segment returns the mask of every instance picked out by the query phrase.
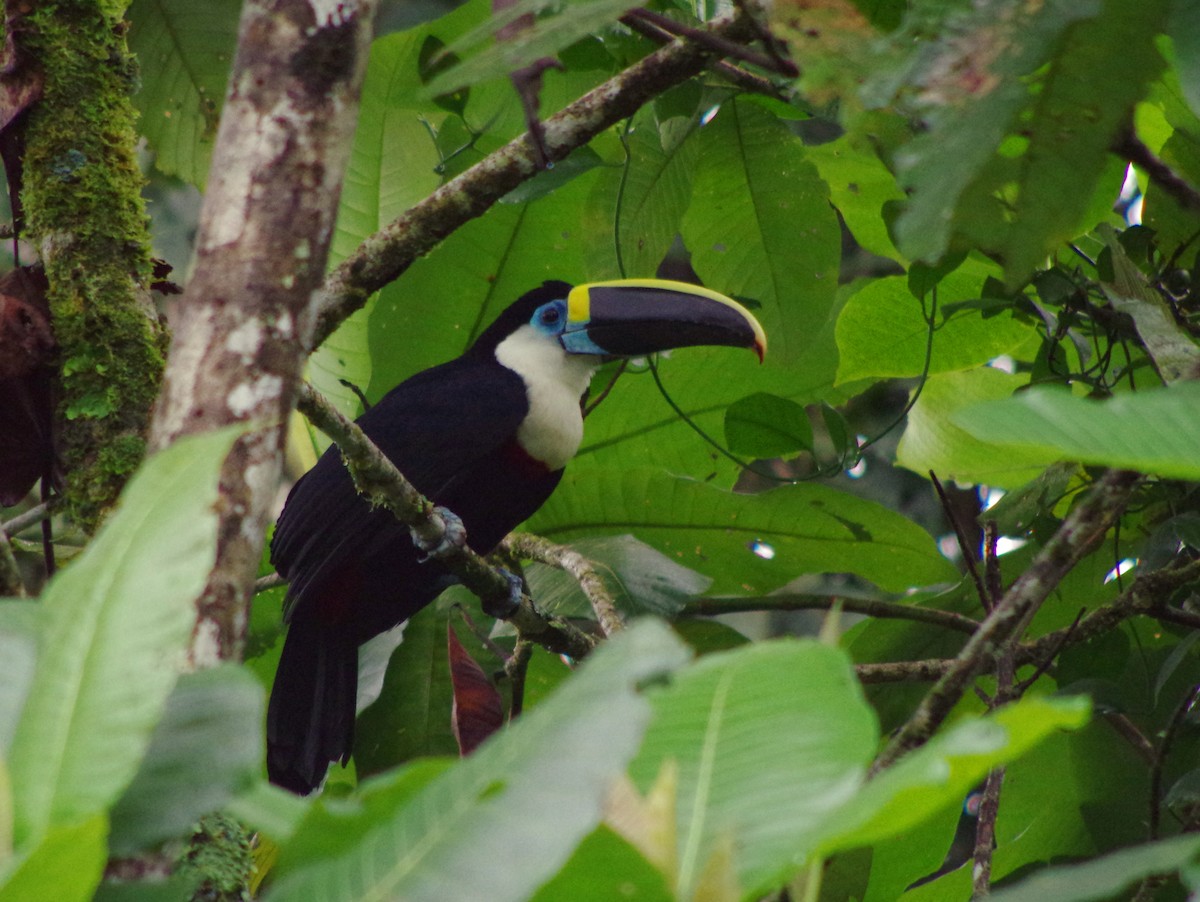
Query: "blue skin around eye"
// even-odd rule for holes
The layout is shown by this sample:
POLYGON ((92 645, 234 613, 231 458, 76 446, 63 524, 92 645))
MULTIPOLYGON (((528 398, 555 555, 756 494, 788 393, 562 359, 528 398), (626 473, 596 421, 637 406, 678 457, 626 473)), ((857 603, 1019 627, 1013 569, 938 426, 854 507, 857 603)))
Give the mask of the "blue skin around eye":
POLYGON ((537 308, 531 320, 531 325, 548 335, 558 338, 562 346, 568 353, 605 356, 609 353, 593 341, 586 331, 588 322, 568 323, 567 304, 562 300, 556 300, 537 308))

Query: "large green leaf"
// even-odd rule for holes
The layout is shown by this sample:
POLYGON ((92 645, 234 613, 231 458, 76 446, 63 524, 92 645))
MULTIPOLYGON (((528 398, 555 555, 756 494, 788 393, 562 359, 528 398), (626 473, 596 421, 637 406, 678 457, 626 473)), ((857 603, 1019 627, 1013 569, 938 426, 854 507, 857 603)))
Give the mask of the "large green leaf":
POLYGON ((668 890, 663 874, 651 865, 636 849, 606 826, 602 825, 583 841, 559 874, 539 889, 531 902, 606 902, 629 899, 639 902, 675 902, 676 897, 668 890))
POLYGON ((7 902, 41 902, 51 899, 61 902, 85 902, 91 900, 103 874, 107 855, 106 844, 107 820, 100 812, 77 823, 66 823, 52 827, 34 845, 6 862, 0 861, 0 897, 7 902))
MULTIPOLYGON (((687 599, 704 591, 711 583, 710 579, 681 565, 629 534, 585 539, 571 543, 571 548, 589 560, 600 575, 607 590, 611 592, 618 609, 629 614, 652 614, 669 618, 678 613, 687 599)), ((536 563, 525 566, 525 574, 538 607, 561 616, 593 616, 590 605, 575 578, 558 568, 536 563)))
POLYGON ((691 198, 692 181, 700 141, 690 139, 698 123, 677 118, 660 128, 647 116, 643 116, 625 139, 629 161, 606 169, 596 181, 585 212, 585 225, 599 235, 608 235, 610 240, 593 242, 589 256, 589 277, 595 279, 654 275, 680 230, 680 224, 691 198))
MULTIPOLYGON (((426 97, 443 94, 484 80, 503 77, 543 57, 548 57, 616 22, 620 15, 630 8, 628 0, 568 0, 556 13, 533 20, 513 38, 498 41, 432 79, 425 89, 426 97)), ((446 48, 448 53, 462 54, 492 37, 496 31, 526 15, 538 14, 559 5, 551 0, 518 0, 446 48)))
POLYGON ((1114 164, 1108 148, 1113 136, 1126 122, 1147 81, 1164 66, 1154 42, 1164 23, 1167 0, 1144 0, 1133 7, 1124 0, 1106 0, 1102 15, 1070 26, 1033 98, 1031 116, 1020 132, 1028 142, 1017 164, 1016 191, 1003 241, 992 248, 1003 258, 1010 281, 1022 281, 1056 247, 1095 225, 1088 218, 1096 185, 1103 184, 1103 211, 1107 211, 1119 190, 1125 167, 1114 164))
MULTIPOLYGON (((903 81, 915 92, 918 113, 928 121, 929 130, 911 142, 895 157, 900 183, 913 194, 894 229, 899 248, 912 259, 935 260, 950 248, 955 212, 968 188, 980 175, 1030 102, 1030 77, 1049 61, 1061 36, 1071 23, 1100 13, 1101 1, 1052 0, 1035 5, 1004 5, 958 8, 945 17, 936 41, 911 41, 913 58, 903 81)), ((897 85, 889 79, 887 86, 893 91, 897 85)))
POLYGON ((37 638, 40 621, 41 607, 24 600, 2 600, 0 604, 0 759, 6 758, 34 676, 37 652, 37 638))
POLYGON ((1089 862, 1061 866, 1045 870, 1013 886, 994 893, 991 897, 996 902, 1041 902, 1052 899, 1056 902, 1089 902, 1114 898, 1137 882, 1148 877, 1175 872, 1193 872, 1200 849, 1200 837, 1190 834, 1120 850, 1089 862))
POLYGON ((876 504, 823 485, 809 483, 785 486, 759 495, 737 494, 689 479, 677 478, 648 468, 619 470, 577 467, 568 471, 559 490, 529 522, 530 530, 562 542, 583 535, 630 532, 678 562, 714 578, 713 592, 759 593, 774 589, 802 573, 854 573, 891 591, 956 579, 956 569, 938 552, 930 535, 907 519, 876 504), (765 542, 775 553, 770 558, 754 553, 751 546, 765 542))
POLYGON ((938 311, 931 340, 926 318, 933 310, 929 297, 923 304, 911 291, 906 277, 884 277, 868 282, 850 297, 838 318, 836 331, 839 351, 838 383, 845 383, 867 378, 920 376, 926 361, 927 342, 932 341, 929 357, 929 374, 962 370, 983 364, 996 357, 1010 352, 1036 335, 1031 325, 1019 319, 1009 305, 982 308, 979 293, 992 267, 972 259, 942 279, 938 286, 938 311), (960 302, 976 301, 976 306, 963 306, 960 302))
POLYGON ((829 204, 829 189, 807 157, 802 144, 780 122, 756 104, 736 100, 723 103, 713 119, 698 131, 699 150, 691 205, 684 220, 682 233, 696 270, 708 286, 734 296, 751 298, 763 305, 755 311, 768 333, 771 357, 793 364, 805 354, 805 339, 818 333, 828 320, 836 294, 840 253, 840 234, 836 216, 829 204))
POLYGON ((194 601, 203 587, 215 555, 217 514, 214 506, 219 468, 237 433, 226 431, 184 440, 148 459, 123 492, 119 507, 83 553, 52 580, 41 601, 43 612, 35 676, 11 749, 11 769, 17 809, 17 843, 27 841, 55 824, 76 824, 110 806, 133 777, 175 681, 195 617, 194 601))
POLYGON ((1195 415, 1200 401, 1200 384, 1191 382, 1119 396, 1103 401, 1075 397, 1066 391, 1052 389, 1032 390, 1013 397, 980 403, 958 411, 952 418, 957 425, 1005 455, 1035 455, 1138 470, 1172 478, 1200 480, 1200 462, 1195 451, 1200 445, 1200 423, 1195 415))
POLYGON ((652 696, 656 715, 629 773, 645 792, 668 761, 678 768, 676 819, 678 842, 678 869, 674 880, 680 900, 692 898, 708 861, 724 841, 735 844, 735 863, 742 890, 756 894, 782 882, 803 863, 830 815, 853 798, 874 752, 879 729, 844 653, 812 641, 779 641, 706 656, 652 696))
POLYGON ((854 134, 847 134, 837 140, 806 148, 806 156, 817 168, 830 190, 831 201, 840 213, 857 242, 872 253, 886 257, 899 257, 888 232, 883 205, 904 199, 904 194, 897 185, 895 177, 866 139, 854 134))
POLYGON ((229 665, 182 675, 171 694, 134 780, 111 812, 110 850, 116 855, 130 855, 165 840, 184 836, 198 818, 220 808, 233 795, 257 779, 263 758, 263 690, 255 678, 244 669, 229 665))
POLYGON ((235 51, 241 0, 217 0, 200 4, 187 0, 133 0, 127 13, 130 23, 129 46, 137 54, 141 72, 141 89, 132 96, 140 115, 140 129, 154 150, 158 168, 202 189, 206 180, 231 63, 235 51))
MULTIPOLYGON (((362 91, 359 118, 344 179, 329 261, 332 267, 351 254, 363 240, 437 188, 442 179, 436 170, 440 160, 438 147, 429 130, 444 121, 446 113, 432 104, 418 105, 414 99, 421 86, 420 54, 425 41, 435 35, 446 36, 458 33, 476 18, 473 6, 407 32, 390 34, 373 42, 362 91)), ((346 380, 365 390, 371 382, 374 364, 368 351, 368 325, 375 302, 374 297, 364 309, 355 313, 311 355, 308 371, 312 383, 347 414, 358 413, 358 397, 339 381, 346 380)))
POLYGON ((1173 44, 1175 65, 1184 95, 1193 113, 1200 118, 1200 7, 1186 0, 1174 0, 1171 5, 1169 22, 1167 28, 1173 44))
POLYGON ((897 462, 923 475, 933 470, 939 478, 1014 488, 1029 481, 1059 457, 1055 454, 1007 447, 1001 454, 996 443, 1003 435, 992 428, 979 432, 968 431, 958 421, 958 412, 974 403, 1008 398, 1015 391, 1027 385, 1027 378, 987 367, 967 371, 946 373, 928 379, 917 402, 909 413, 906 429, 897 450, 897 462))
POLYGON ((293 842, 308 842, 303 858, 284 858, 268 898, 314 900, 403 898, 409 902, 455 899, 524 900, 562 866, 583 837, 599 824, 603 797, 636 748, 650 715, 650 705, 636 687, 677 668, 687 659, 683 647, 661 623, 642 622, 604 645, 560 690, 510 728, 397 804, 387 802, 389 781, 383 778, 364 787, 360 803, 319 803, 310 821, 301 827, 293 842), (334 829, 339 840, 331 851, 321 838, 334 829))
POLYGON ((960 802, 972 786, 976 785, 994 765, 1015 759, 1059 730, 1080 728, 1087 721, 1091 707, 1087 699, 1078 696, 1061 699, 1029 698, 1005 707, 990 717, 964 719, 871 780, 838 815, 838 822, 829 826, 824 850, 847 849, 870 844, 892 835, 902 834, 941 809, 960 802))
POLYGON ((458 754, 458 747, 451 728, 451 711, 453 696, 447 652, 447 612, 442 604, 428 606, 409 619, 404 628, 402 641, 389 660, 378 699, 362 711, 357 721, 354 759, 359 775, 365 777, 420 756, 458 754))

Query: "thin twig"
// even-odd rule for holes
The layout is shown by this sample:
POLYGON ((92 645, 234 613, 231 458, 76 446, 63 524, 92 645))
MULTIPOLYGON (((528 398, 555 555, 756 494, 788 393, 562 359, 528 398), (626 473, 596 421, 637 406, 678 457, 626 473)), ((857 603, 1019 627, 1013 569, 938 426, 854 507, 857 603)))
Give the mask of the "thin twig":
POLYGON ((974 862, 972 876, 974 899, 984 898, 990 894, 990 880, 993 852, 995 845, 995 826, 999 808, 999 798, 1005 775, 1005 767, 995 767, 989 772, 980 801, 979 812, 976 829, 976 839, 973 857, 974 862))
POLYGON ((729 40, 710 30, 692 27, 663 15, 644 8, 635 8, 620 19, 623 24, 630 25, 631 20, 641 20, 675 36, 684 38, 721 56, 736 58, 769 71, 774 71, 790 78, 796 78, 800 72, 792 61, 776 56, 770 56, 756 52, 737 42, 729 40))
MULTIPOLYGON (((790 102, 793 98, 791 94, 767 78, 753 73, 729 61, 717 59, 709 62, 709 69, 743 91, 773 97, 784 102, 790 102)), ((626 15, 619 20, 631 29, 660 44, 668 44, 678 36, 671 31, 663 28, 644 17, 626 15)))
POLYGON ((1159 831, 1163 798, 1162 783, 1165 765, 1175 738, 1185 718, 1200 695, 1200 685, 1194 685, 1177 706, 1164 732, 1151 768, 1151 780, 1149 802, 1148 839, 1152 841, 1159 839, 1159 831))
POLYGON ((24 584, 18 563, 15 558, 9 535, 0 527, 0 596, 21 597, 25 596, 24 584))
POLYGON ((1086 496, 1070 513, 1031 564, 1017 580, 968 641, 950 668, 929 691, 909 720, 899 729, 873 765, 872 775, 889 766, 909 751, 923 744, 941 724, 977 676, 994 662, 996 652, 1081 559, 1100 542, 1127 503, 1140 474, 1132 471, 1110 470, 1096 482, 1086 496))
POLYGON ((757 597, 720 596, 692 599, 685 603, 680 612, 680 616, 715 616, 720 614, 767 611, 828 610, 837 600, 844 611, 880 618, 901 619, 925 623, 968 634, 973 633, 979 626, 979 621, 958 613, 911 605, 872 599, 863 599, 844 596, 814 595, 791 593, 780 593, 757 597))
POLYGON ((623 618, 615 606, 614 600, 592 562, 578 552, 566 546, 560 545, 541 537, 523 533, 509 534, 504 543, 506 549, 515 554, 562 570, 574 578, 587 598, 604 635, 610 637, 624 628, 623 618))
POLYGON ((61 498, 55 497, 26 511, 10 520, 0 525, 0 530, 10 536, 17 536, 25 529, 50 517, 61 506, 61 498))
POLYGON ((1159 186, 1186 210, 1200 210, 1200 191, 1185 178, 1159 157, 1135 134, 1132 128, 1124 128, 1114 140, 1111 150, 1144 171, 1152 182, 1159 186))
POLYGON ((533 644, 518 637, 512 656, 506 661, 504 671, 506 676, 511 682, 512 689, 511 694, 510 719, 514 719, 520 715, 523 709, 523 699, 528 665, 532 655, 533 644))
POLYGON ((991 611, 994 603, 985 586, 977 567, 975 550, 971 546, 960 524, 942 484, 933 470, 929 470, 929 475, 946 517, 953 529, 963 558, 976 589, 981 605, 985 613, 991 611))

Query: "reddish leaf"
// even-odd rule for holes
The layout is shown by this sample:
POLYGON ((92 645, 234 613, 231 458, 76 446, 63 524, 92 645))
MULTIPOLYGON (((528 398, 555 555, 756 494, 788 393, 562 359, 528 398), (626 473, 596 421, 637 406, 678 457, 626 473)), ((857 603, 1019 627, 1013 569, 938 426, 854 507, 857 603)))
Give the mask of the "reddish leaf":
POLYGON ((0 278, 0 506, 14 506, 28 493, 38 479, 52 474, 55 457, 52 436, 53 407, 53 362, 57 347, 53 336, 45 294, 46 280, 40 268, 21 267, 0 278))
POLYGON ((453 689, 452 726, 462 756, 468 755, 489 736, 503 725, 504 716, 501 697, 481 667, 470 656, 457 637, 452 627, 448 623, 448 651, 453 689))

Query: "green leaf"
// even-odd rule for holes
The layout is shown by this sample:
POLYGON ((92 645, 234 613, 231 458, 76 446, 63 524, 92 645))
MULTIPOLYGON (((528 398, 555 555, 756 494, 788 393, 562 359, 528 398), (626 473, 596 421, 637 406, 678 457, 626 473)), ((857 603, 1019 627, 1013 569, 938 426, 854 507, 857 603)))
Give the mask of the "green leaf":
POLYGON ((258 776, 263 758, 262 725, 264 692, 256 679, 244 669, 227 665, 181 676, 169 698, 141 765, 131 785, 112 810, 110 848, 115 856, 131 855, 164 840, 184 836, 199 817, 222 807, 233 794, 249 786, 258 776))
POLYGON ((101 813, 79 822, 56 825, 43 834, 33 847, 23 851, 7 862, 0 862, 0 896, 7 902, 44 902, 48 899, 90 901, 101 880, 107 858, 106 844, 107 820, 101 813))
POLYGON ((928 379, 917 402, 909 413, 906 428, 897 450, 897 463, 923 475, 932 470, 943 480, 952 479, 967 483, 983 483, 1000 487, 1017 487, 1036 477, 1045 467, 1059 459, 1057 454, 1005 447, 1002 453, 997 446, 998 437, 1003 436, 992 428, 981 433, 966 429, 957 416, 961 410, 979 402, 1010 398, 1013 392, 1027 385, 1027 378, 1008 374, 993 368, 979 369, 942 374, 928 379))
POLYGON ((836 332, 839 351, 838 384, 869 378, 908 377, 920 375, 925 365, 928 341, 932 341, 929 357, 930 374, 969 369, 1013 350, 1036 335, 1030 324, 1022 322, 1010 307, 998 315, 985 316, 979 308, 962 307, 946 315, 947 304, 979 297, 987 267, 973 261, 943 279, 937 292, 941 312, 935 321, 932 339, 925 317, 930 311, 930 302, 921 303, 909 290, 905 277, 880 278, 866 283, 863 288, 851 296, 839 315, 836 332))
POLYGON ((292 843, 306 842, 311 855, 281 860, 272 899, 331 899, 403 898, 409 902, 455 899, 523 900, 560 869, 581 840, 597 827, 606 791, 637 747, 650 714, 650 706, 636 687, 681 666, 687 652, 662 624, 645 620, 603 645, 558 692, 467 758, 460 761, 399 805, 371 805, 372 797, 388 791, 389 780, 384 777, 365 786, 360 802, 318 802, 312 829, 303 824, 292 843), (337 816, 337 848, 324 856, 320 853, 333 816, 337 816), (480 861, 503 862, 503 867, 479 867, 480 861))
POLYGON ((1103 401, 1079 398, 1059 389, 1035 389, 1010 398, 980 403, 954 413, 953 422, 1005 455, 1038 455, 1098 465, 1131 469, 1172 478, 1200 480, 1200 462, 1195 453, 1200 444, 1200 424, 1195 415, 1200 399, 1200 384, 1189 382, 1173 386, 1117 396, 1103 401))
POLYGON ((129 47, 138 57, 142 87, 132 97, 140 115, 139 127, 156 154, 156 167, 197 187, 204 188, 237 37, 241 0, 216 0, 200 4, 185 0, 132 0, 127 14, 130 24, 129 47))
POLYGON ((2 600, 0 604, 0 760, 6 758, 34 677, 37 652, 37 638, 41 617, 41 607, 26 600, 2 600))
POLYGON ((240 428, 187 439, 149 458, 122 493, 120 505, 84 552, 50 582, 42 599, 43 614, 35 675, 12 746, 10 763, 17 808, 17 840, 19 844, 57 824, 77 824, 110 806, 132 779, 175 681, 195 618, 194 602, 203 587, 215 556, 217 515, 214 504, 220 467, 240 428))
MULTIPOLYGON (((667 617, 675 615, 689 598, 705 590, 711 583, 710 579, 695 571, 682 566, 629 534, 587 539, 571 543, 570 547, 593 563, 620 610, 629 614, 651 614, 667 617)), ((591 607, 577 581, 559 568, 533 562, 524 570, 537 606, 561 616, 592 616, 591 607)))
POLYGON ((588 259, 590 278, 654 275, 679 232, 692 193, 692 183, 700 142, 696 135, 697 123, 677 117, 669 121, 672 125, 656 126, 642 117, 635 128, 624 137, 629 161, 605 170, 597 180, 584 212, 585 223, 594 234, 608 236, 607 240, 595 242, 588 259), (671 142, 668 136, 680 131, 684 133, 671 142), (620 241, 619 257, 617 251, 617 237, 620 241))
POLYGON ((1193 868, 1200 851, 1200 836, 1184 835, 1117 851, 1088 862, 1048 868, 1014 886, 997 891, 990 898, 996 902, 1042 902, 1051 898, 1057 902, 1087 902, 1112 898, 1142 879, 1155 875, 1177 872, 1193 868))
POLYGON ((527 15, 536 15, 552 9, 553 13, 537 19, 508 40, 500 40, 432 79, 423 91, 423 96, 437 96, 484 80, 503 77, 543 57, 549 57, 612 24, 629 8, 626 0, 568 0, 559 10, 551 0, 519 0, 495 15, 491 19, 450 44, 446 52, 465 55, 470 49, 486 41, 502 28, 527 15))
POLYGON ((693 184, 692 203, 683 222, 682 239, 692 254, 692 263, 706 285, 733 296, 753 298, 763 305, 756 311, 770 339, 770 354, 786 363, 799 361, 806 352, 805 340, 817 334, 828 321, 836 297, 841 233, 829 200, 829 190, 800 143, 777 119, 755 104, 729 100, 699 133, 698 162, 693 184))
MULTIPOLYGON (((937 260, 950 246, 954 217, 966 192, 992 159, 1030 101, 1030 75, 1046 64, 1064 31, 1073 22, 1100 13, 1100 1, 1054 0, 1034 6, 971 7, 945 17, 937 40, 913 42, 913 59, 905 80, 918 95, 917 113, 925 118, 930 128, 895 155, 901 186, 911 192, 911 200, 895 225, 898 247, 912 259, 937 260)), ((912 41, 910 33, 898 37, 912 41)))
POLYGON ((725 417, 725 435, 730 451, 762 458, 771 458, 813 449, 813 429, 804 407, 791 400, 760 392, 742 399, 729 407, 725 417))
POLYGON ((742 889, 755 897, 790 876, 818 841, 825 821, 850 798, 865 775, 878 737, 877 723, 844 652, 810 641, 782 640, 706 656, 652 696, 656 715, 629 773, 645 792, 668 760, 678 766, 677 812, 678 850, 677 895, 682 899, 691 898, 709 857, 723 840, 736 841, 735 864, 742 889), (764 766, 767 761, 786 762, 786 767, 764 766))
POLYGON ((1200 7, 1188 0, 1175 0, 1170 5, 1170 16, 1166 31, 1170 35, 1174 50, 1174 62, 1182 92, 1195 116, 1200 117, 1200 7))
POLYGON ((955 568, 938 553, 931 536, 912 522, 872 502, 817 484, 788 485, 757 495, 737 494, 687 479, 676 478, 650 469, 602 470, 577 467, 566 472, 564 484, 529 522, 530 530, 560 542, 588 535, 631 532, 677 562, 714 577, 713 593, 762 593, 784 584, 801 573, 854 573, 892 592, 957 578, 955 568), (752 544, 767 542, 776 554, 769 560, 752 552, 752 544))
POLYGON ((1164 382, 1174 383, 1195 373, 1200 363, 1200 351, 1190 334, 1176 322, 1171 310, 1163 299, 1147 282, 1146 278, 1130 259, 1111 226, 1103 223, 1099 230, 1110 253, 1113 270, 1112 282, 1102 282, 1102 287, 1115 311, 1129 316, 1133 321, 1142 344, 1164 382))
POLYGON ((533 896, 532 902, 612 902, 616 900, 632 899, 638 902, 675 902, 676 897, 669 891, 662 873, 648 862, 636 849, 606 826, 602 825, 583 841, 562 870, 533 896))
POLYGON ((838 823, 829 825, 824 852, 870 845, 889 836, 901 834, 943 808, 957 804, 995 765, 1012 761, 1057 731, 1079 728, 1089 720, 1090 704, 1086 698, 1076 697, 1054 699, 1034 697, 1004 707, 995 714, 984 718, 965 718, 870 781, 838 815, 838 823))
POLYGON ((883 212, 886 203, 903 199, 905 195, 899 188, 893 175, 867 141, 848 133, 837 140, 805 148, 806 156, 817 168, 823 180, 829 185, 831 201, 842 216, 857 242, 872 253, 891 259, 899 256, 889 234, 883 212))
POLYGON ((1143 94, 1145 85, 1164 65, 1154 41, 1164 24, 1167 0, 1144 0, 1134 10, 1123 0, 1106 0, 1102 15, 1072 24, 1034 95, 1031 120, 1022 126, 1022 135, 1028 142, 1018 164, 1015 197, 1003 242, 993 248, 1004 260, 1009 283, 1021 282, 1053 249, 1091 227, 1095 220, 1087 221, 1094 191, 1102 181, 1106 212, 1119 190, 1124 167, 1112 167, 1109 144, 1143 94))
POLYGON ((420 756, 458 754, 458 747, 451 729, 451 710, 453 695, 448 664, 446 638, 447 612, 443 604, 427 606, 407 621, 401 642, 388 663, 379 698, 360 713, 356 728, 354 759, 359 776, 366 777, 420 756))

